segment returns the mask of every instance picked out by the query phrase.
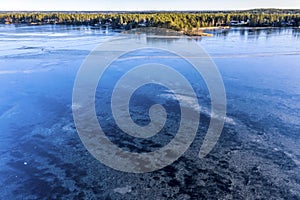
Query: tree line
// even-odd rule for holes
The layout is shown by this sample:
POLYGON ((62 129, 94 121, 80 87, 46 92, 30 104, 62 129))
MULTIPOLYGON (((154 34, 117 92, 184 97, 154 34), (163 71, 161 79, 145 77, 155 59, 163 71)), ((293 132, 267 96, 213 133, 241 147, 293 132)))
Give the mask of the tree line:
POLYGON ((114 28, 123 28, 127 29, 134 28, 138 26, 159 27, 170 28, 179 31, 188 30, 192 30, 196 28, 207 27, 227 26, 234 25, 240 25, 252 27, 271 26, 275 27, 288 26, 300 26, 300 13, 297 9, 292 12, 282 12, 282 10, 253 10, 251 11, 220 12, 167 12, 131 13, 125 12, 121 13, 115 12, 108 13, 75 12, 14 12, 0 13, 0 23, 13 24, 29 24, 33 25, 46 24, 80 25, 86 25, 95 26, 108 25, 114 28))

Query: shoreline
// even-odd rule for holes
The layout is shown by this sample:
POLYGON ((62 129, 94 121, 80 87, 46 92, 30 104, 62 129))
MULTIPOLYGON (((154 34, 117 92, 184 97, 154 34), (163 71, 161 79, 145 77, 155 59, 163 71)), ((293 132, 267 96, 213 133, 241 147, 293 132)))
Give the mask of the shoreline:
POLYGON ((96 28, 104 27, 107 28, 129 30, 140 27, 153 27, 166 28, 182 32, 188 35, 209 35, 209 33, 200 33, 200 32, 240 27, 258 28, 265 27, 271 28, 276 27, 300 27, 300 10, 265 9, 254 9, 247 11, 213 12, 144 12, 110 12, 106 13, 96 12, 91 13, 87 12, 52 12, 35 11, 29 12, 0 12, 0 23, 7 24, 26 24, 30 26, 35 26, 47 24, 55 24, 81 26, 79 25, 92 26, 96 28))
MULTIPOLYGON (((204 36, 206 37, 210 37, 214 36, 214 34, 205 32, 206 31, 227 31, 231 29, 259 30, 266 29, 299 29, 300 31, 300 26, 298 27, 284 26, 286 27, 277 27, 271 26, 273 27, 263 26, 258 27, 240 26, 218 26, 214 27, 204 27, 194 28, 191 30, 181 30, 176 32, 178 32, 191 37, 200 37, 204 36)), ((43 26, 61 26, 82 27, 89 27, 90 29, 97 30, 113 30, 113 32, 120 32, 129 29, 121 28, 113 28, 109 25, 105 25, 97 26, 81 24, 82 25, 70 24, 64 24, 58 23, 54 24, 48 23, 30 23, 32 24, 24 23, 0 23, 0 25, 8 26, 12 25, 17 26, 26 26, 30 27, 43 26)), ((139 28, 145 28, 147 27, 139 26, 141 27, 136 27, 128 30, 131 30, 139 28)), ((148 28, 163 28, 161 27, 156 27, 153 26, 148 28)), ((175 31, 177 31, 170 28, 168 29, 175 31)))

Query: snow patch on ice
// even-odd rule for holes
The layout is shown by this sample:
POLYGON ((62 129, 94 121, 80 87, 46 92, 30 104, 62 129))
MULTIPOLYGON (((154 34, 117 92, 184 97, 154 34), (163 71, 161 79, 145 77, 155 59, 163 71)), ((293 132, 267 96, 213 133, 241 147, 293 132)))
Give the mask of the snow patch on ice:
POLYGON ((115 188, 113 191, 115 192, 123 195, 132 191, 132 190, 131 186, 124 186, 126 187, 115 188))

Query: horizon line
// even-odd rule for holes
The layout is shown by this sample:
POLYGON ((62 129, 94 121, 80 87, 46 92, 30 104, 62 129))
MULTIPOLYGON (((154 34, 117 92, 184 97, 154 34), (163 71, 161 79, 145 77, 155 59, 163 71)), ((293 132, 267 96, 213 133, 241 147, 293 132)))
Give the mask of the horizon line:
POLYGON ((280 8, 276 7, 264 8, 259 8, 255 7, 257 8, 238 9, 225 9, 223 10, 219 9, 201 10, 155 10, 157 9, 151 10, 0 10, 0 12, 203 12, 207 11, 211 12, 230 11, 245 11, 262 9, 266 10, 270 9, 287 10, 300 10, 300 8, 280 8))

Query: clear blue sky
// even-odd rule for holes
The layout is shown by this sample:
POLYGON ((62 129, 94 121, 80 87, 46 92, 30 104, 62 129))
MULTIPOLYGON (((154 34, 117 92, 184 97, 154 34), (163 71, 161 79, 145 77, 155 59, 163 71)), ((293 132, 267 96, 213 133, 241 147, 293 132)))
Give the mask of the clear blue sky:
POLYGON ((40 11, 63 10, 68 11, 72 10, 77 11, 100 11, 111 10, 120 11, 156 10, 231 10, 240 9, 263 8, 300 8, 300 0, 45 0, 0 0, 0 11, 18 11, 22 10, 33 11, 40 11))

